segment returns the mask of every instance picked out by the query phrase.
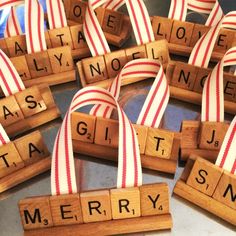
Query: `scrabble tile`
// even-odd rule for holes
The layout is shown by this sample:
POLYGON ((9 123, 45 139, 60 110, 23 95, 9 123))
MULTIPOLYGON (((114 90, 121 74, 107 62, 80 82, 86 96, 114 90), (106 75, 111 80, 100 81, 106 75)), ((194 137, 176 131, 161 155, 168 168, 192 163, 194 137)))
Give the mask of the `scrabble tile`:
POLYGON ((119 36, 121 32, 123 24, 123 14, 117 11, 112 10, 108 9, 106 9, 104 15, 102 24, 102 28, 104 31, 105 32, 113 34, 119 36))
POLYGON ((27 53, 26 40, 25 35, 19 35, 21 36, 16 36, 7 38, 5 39, 10 56, 11 57, 19 56, 23 55, 27 53))
POLYGON ((74 68, 73 60, 71 52, 71 48, 68 46, 62 46, 64 47, 60 47, 49 49, 47 50, 52 70, 54 74, 64 72, 73 70, 74 68))
POLYGON ((232 47, 232 44, 234 40, 235 34, 235 30, 224 29, 222 28, 219 33, 217 38, 216 43, 213 50, 217 52, 225 53, 226 51, 232 47))
POLYGON ((176 64, 171 82, 171 86, 172 85, 176 87, 191 90, 193 90, 194 85, 197 74, 198 68, 194 66, 190 65, 186 63, 180 62, 176 62, 176 64))
POLYGON ((18 205, 19 205, 21 219, 24 229, 27 230, 38 228, 42 228, 49 227, 53 226, 52 218, 50 210, 50 204, 48 195, 43 197, 37 197, 26 199, 20 200, 18 205))
POLYGON ((170 39, 171 33, 173 22, 173 20, 165 17, 155 16, 154 16, 152 20, 152 26, 154 34, 156 40, 162 39, 166 39, 168 42, 170 39))
POLYGON ((129 218, 138 217, 141 215, 140 202, 140 193, 139 188, 135 187, 133 188, 113 189, 110 190, 111 201, 112 213, 112 218, 115 219, 122 219, 129 218))
POLYGON ((149 43, 146 44, 147 57, 150 59, 155 59, 160 61, 164 64, 168 62, 169 60, 169 52, 167 42, 166 40, 160 40, 156 41, 149 43))
POLYGON ((103 56, 95 56, 97 57, 86 58, 82 60, 82 63, 83 69, 87 83, 93 83, 99 81, 104 80, 108 78, 106 66, 105 61, 103 56))
POLYGON ((70 28, 68 27, 64 27, 62 28, 49 30, 49 35, 51 42, 53 48, 64 46, 68 46, 72 47, 72 38, 70 32, 70 28))
POLYGON ((201 37, 204 34, 209 31, 210 27, 200 24, 194 24, 194 26, 191 38, 190 45, 192 47, 194 47, 197 42, 201 37))
POLYGON ((105 12, 106 9, 102 7, 99 7, 94 10, 94 11, 98 20, 99 24, 102 26, 103 21, 105 12))
POLYGON ((225 100, 232 101, 236 102, 236 83, 235 76, 233 75, 225 74, 224 77, 224 96, 225 100))
POLYGON ((0 48, 9 58, 10 55, 7 47, 6 40, 3 38, 1 38, 0 41, 0 48))
POLYGON ((94 141, 95 131, 96 121, 96 117, 94 116, 78 112, 73 112, 71 118, 71 125, 72 135, 72 139, 77 140, 79 140, 85 142, 93 143, 94 141))
POLYGON ((199 147, 203 149, 208 149, 219 150, 221 146, 227 131, 229 126, 230 125, 223 122, 202 122, 201 124, 199 136, 199 147))
POLYGON ((223 175, 222 175, 214 193, 213 198, 226 205, 236 210, 236 175, 230 173, 226 171, 224 171, 223 175))
POLYGON ((204 68, 199 68, 197 72, 196 78, 194 83, 193 90, 194 91, 200 93, 202 93, 205 81, 210 73, 211 71, 210 69, 204 68))
POLYGON ((194 149, 198 148, 198 136, 200 128, 200 121, 184 120, 183 119, 181 126, 181 136, 182 134, 181 142, 181 146, 182 150, 183 148, 194 149))
POLYGON ((190 44, 191 37, 193 32, 194 25, 193 23, 180 21, 175 20, 173 24, 170 41, 170 43, 182 45, 189 46, 190 44))
POLYGON ((13 172, 24 167, 24 164, 15 146, 12 142, 5 144, 0 147, 0 178, 1 178, 8 175, 13 172))
POLYGON ((174 133, 169 131, 160 129, 152 128, 148 128, 148 133, 147 138, 145 151, 145 155, 156 157, 164 158, 165 159, 169 159, 171 155, 172 148, 174 137, 174 133))
POLYGON ((47 109, 45 102, 42 97, 40 92, 37 86, 33 86, 15 94, 15 97, 25 117, 30 117, 33 115, 43 111, 47 109))
POLYGON ((146 46, 144 45, 140 45, 138 46, 132 47, 125 49, 126 56, 128 61, 130 61, 141 58, 147 58, 146 46))
POLYGON ((10 96, 0 100, 0 123, 4 126, 8 126, 19 121, 24 119, 23 113, 22 112, 14 96, 10 96))
POLYGON ((148 131, 148 127, 135 124, 133 124, 133 126, 135 129, 137 136, 139 144, 140 154, 144 154, 145 150, 147 135, 148 131))
POLYGON ((69 19, 73 21, 75 21, 81 24, 83 23, 86 9, 87 8, 87 4, 84 2, 76 0, 71 0, 70 2, 70 6, 69 19))
POLYGON ((54 227, 55 226, 63 225, 78 224, 83 223, 83 219, 82 214, 80 200, 79 194, 66 194, 68 195, 64 195, 50 196, 49 201, 50 199, 50 203, 51 213, 54 227))
POLYGON ((192 170, 188 178, 186 183, 190 186, 207 195, 212 196, 223 172, 223 170, 210 162, 204 159, 200 158, 197 158, 193 166, 192 170))
POLYGON ((114 147, 118 147, 119 137, 119 124, 117 120, 107 119, 105 119, 101 117, 97 117, 95 135, 95 144, 99 144, 101 145, 114 147))
POLYGON ((43 158, 48 157, 50 154, 45 144, 42 136, 40 132, 38 131, 34 131, 36 132, 31 133, 20 138, 15 140, 14 143, 19 153, 22 160, 24 161, 25 165, 29 165, 38 161, 42 159, 43 158))
POLYGON ((107 69, 107 73, 109 78, 113 78, 117 76, 118 72, 121 71, 121 70, 128 61, 124 50, 121 50, 117 51, 109 53, 104 56, 107 69))
POLYGON ((16 69, 22 80, 27 80, 31 79, 31 77, 27 63, 26 58, 24 55, 22 56, 14 57, 10 58, 11 61, 16 69))
POLYGON ((49 31, 45 31, 45 37, 47 48, 47 49, 52 48, 52 45, 49 34, 49 31))
POLYGON ((86 48, 88 47, 83 31, 83 25, 81 24, 79 25, 75 25, 70 27, 70 31, 72 39, 73 47, 75 49, 86 48))
POLYGON ((111 211, 110 194, 109 190, 102 190, 100 191, 94 191, 82 193, 80 195, 82 209, 83 219, 85 223, 103 221, 112 220, 111 211))
POLYGON ((139 187, 140 191, 141 205, 141 212, 142 216, 149 216, 154 215, 165 214, 169 213, 169 192, 168 185, 165 183, 159 183, 157 184, 152 184, 144 185, 139 187))
POLYGON ((32 78, 41 77, 46 76, 52 74, 52 70, 49 58, 47 51, 42 51, 42 52, 30 54, 25 54, 29 70, 32 78))

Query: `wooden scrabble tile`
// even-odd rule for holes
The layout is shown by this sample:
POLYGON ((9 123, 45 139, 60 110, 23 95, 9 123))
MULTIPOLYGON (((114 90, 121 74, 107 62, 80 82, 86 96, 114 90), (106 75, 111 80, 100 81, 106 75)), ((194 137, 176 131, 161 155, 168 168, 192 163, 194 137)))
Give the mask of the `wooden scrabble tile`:
POLYGON ((213 50, 216 52, 219 52, 224 53, 233 46, 232 45, 232 44, 234 40, 235 34, 235 30, 232 30, 221 28, 217 38, 216 43, 213 50))
POLYGON ((171 85, 176 86, 174 87, 182 88, 190 90, 193 90, 194 85, 197 74, 198 68, 194 66, 190 65, 186 63, 180 62, 176 62, 176 65, 174 71, 173 76, 171 80, 171 85))
POLYGON ((71 0, 70 2, 70 6, 69 19, 73 21, 75 21, 81 24, 83 23, 86 9, 87 8, 87 4, 84 2, 76 0, 71 0))
POLYGON ((45 102, 42 97, 40 92, 37 86, 33 86, 15 94, 15 97, 25 117, 29 117, 33 115, 43 111, 47 109, 45 102))
POLYGON ((82 60, 82 63, 83 69, 87 83, 93 83, 99 81, 104 80, 108 78, 106 66, 104 57, 102 56, 95 56, 97 57, 86 58, 82 60))
POLYGON ((16 69, 22 80, 27 80, 31 79, 31 77, 27 63, 26 58, 24 55, 22 56, 14 57, 10 58, 11 61, 16 69))
POLYGON ((173 20, 165 17, 155 16, 154 16, 152 20, 152 26, 154 34, 156 40, 162 39, 166 39, 168 42, 170 39, 171 33, 173 22, 173 20))
POLYGON ((105 12, 106 9, 102 7, 99 7, 94 10, 97 18, 100 25, 102 26, 104 16, 105 12))
POLYGON ((50 196, 49 201, 50 199, 50 204, 51 212, 53 223, 54 226, 65 225, 76 224, 83 223, 82 211, 81 210, 80 198, 79 194, 66 194, 68 195, 64 195, 50 196))
POLYGON ((0 146, 0 178, 1 178, 8 175, 13 172, 24 167, 24 163, 21 158, 15 146, 12 142, 0 146))
POLYGON ((25 230, 33 229, 38 228, 50 227, 53 226, 52 218, 50 210, 50 206, 49 197, 45 196, 43 197, 37 197, 26 199, 20 200, 18 205, 19 205, 20 214, 22 223, 25 230))
POLYGON ((102 24, 102 28, 105 32, 113 34, 119 36, 121 32, 123 23, 123 14, 119 12, 113 10, 107 9, 106 8, 104 15, 102 24))
POLYGON ((107 119, 101 117, 97 117, 95 135, 95 144, 99 144, 101 145, 114 147, 118 147, 119 137, 119 124, 117 120, 107 119))
POLYGON ((49 49, 47 50, 52 70, 54 74, 64 72, 73 70, 74 68, 73 60, 71 52, 71 48, 68 46, 62 46, 64 47, 60 47, 49 49))
POLYGON ((147 43, 146 45, 147 57, 150 59, 154 59, 159 60, 164 64, 168 62, 169 60, 169 54, 168 45, 166 40, 157 40, 159 41, 154 41, 150 43, 147 43))
POLYGON ((47 49, 52 48, 52 44, 50 39, 49 32, 47 31, 45 31, 45 37, 47 48, 47 49))
POLYGON ((14 96, 10 96, 0 100, 0 123, 4 126, 8 126, 19 121, 24 119, 23 113, 22 112, 14 96))
POLYGON ((30 54, 26 54, 26 58, 29 70, 32 78, 41 77, 46 76, 52 74, 52 70, 49 58, 47 51, 42 51, 42 52, 30 54))
POLYGON ((78 112, 73 112, 71 118, 71 123, 72 139, 77 140, 79 140, 85 142, 93 143, 94 141, 95 132, 96 120, 96 116, 94 116, 78 112))
POLYGON ((29 165, 49 156, 50 154, 43 140, 43 138, 40 132, 38 131, 34 131, 36 132, 31 133, 20 138, 15 140, 14 143, 19 153, 22 160, 24 161, 25 165, 29 165))
POLYGON ((207 195, 212 196, 223 172, 223 170, 210 162, 204 159, 200 158, 198 158, 195 162, 193 166, 192 170, 188 178, 186 183, 190 186, 207 195))
POLYGON ((51 42, 53 48, 64 46, 68 46, 72 47, 72 38, 70 32, 70 28, 68 27, 64 27, 62 28, 49 30, 49 35, 51 42))
POLYGON ((113 52, 104 55, 107 70, 108 78, 112 78, 116 77, 118 73, 124 66, 128 61, 124 50, 121 50, 113 52))
POLYGON ((169 192, 168 185, 165 183, 159 183, 157 184, 152 184, 144 185, 139 187, 140 191, 141 205, 141 214, 142 216, 146 216, 164 214, 168 214, 169 212, 169 192))
POLYGON ((148 127, 140 125, 134 124, 133 125, 133 126, 135 129, 137 136, 139 144, 140 154, 144 154, 145 150, 147 135, 148 131, 148 127))
POLYGON ((221 146, 227 131, 229 126, 230 125, 223 122, 202 122, 201 124, 199 136, 199 147, 203 149, 210 149, 219 150, 221 146))
POLYGON ((187 148, 190 149, 196 149, 198 146, 198 136, 200 128, 200 121, 183 120, 182 122, 181 129, 181 133, 182 137, 181 142, 181 149, 187 148))
POLYGON ((205 81, 210 73, 211 71, 210 69, 204 68, 199 68, 197 72, 196 78, 195 81, 193 88, 193 91, 200 93, 202 93, 205 81))
POLYGON ((204 34, 209 31, 210 27, 200 24, 194 24, 194 26, 191 38, 190 45, 192 47, 194 47, 197 42, 201 37, 204 34))
POLYGON ((11 57, 19 56, 23 55, 27 53, 26 40, 25 35, 19 35, 21 36, 16 36, 7 38, 5 39, 10 56, 11 57))
POLYGON ((174 137, 174 133, 169 131, 160 129, 152 128, 148 128, 148 133, 147 138, 145 151, 145 155, 162 158, 169 159, 171 155, 174 137))
POLYGON ((111 200, 112 214, 112 218, 115 219, 121 219, 137 217, 141 216, 140 201, 140 193, 139 188, 135 187, 133 188, 111 189, 110 192, 111 200))
POLYGON ((112 218, 111 211, 110 194, 109 190, 102 190, 100 191, 94 191, 82 193, 80 195, 82 209, 83 219, 85 223, 103 221, 111 220, 112 218))
POLYGON ((235 77, 234 75, 226 74, 224 76, 224 98, 229 101, 233 101, 236 102, 236 82, 235 77))
POLYGON ((186 22, 175 20, 173 24, 170 41, 170 43, 182 45, 189 46, 190 44, 191 37, 193 32, 194 24, 189 22, 186 22))
POLYGON ((214 193, 213 198, 214 198, 220 202, 236 210, 236 175, 230 173, 226 171, 224 171, 223 175, 222 175, 214 193))
POLYGON ((79 25, 70 26, 70 31, 72 39, 73 47, 75 49, 83 48, 87 48, 88 47, 83 31, 83 25, 81 24, 79 25))
POLYGON ((9 58, 10 55, 7 47, 6 40, 3 38, 1 38, 0 41, 0 48, 9 58))
POLYGON ((130 61, 141 58, 147 58, 146 46, 144 45, 140 45, 138 46, 132 47, 125 49, 126 56, 128 61, 130 61))

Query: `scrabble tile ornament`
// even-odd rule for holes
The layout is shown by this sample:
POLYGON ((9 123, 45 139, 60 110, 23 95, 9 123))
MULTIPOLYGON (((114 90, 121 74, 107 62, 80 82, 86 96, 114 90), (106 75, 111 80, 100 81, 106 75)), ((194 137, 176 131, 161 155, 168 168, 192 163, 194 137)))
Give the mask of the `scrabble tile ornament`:
MULTIPOLYGON (((47 234, 54 235, 111 235, 140 232, 154 231, 172 228, 172 219, 169 207, 169 190, 167 184, 163 183, 157 183, 146 185, 142 185, 142 171, 138 144, 134 129, 122 109, 111 94, 104 89, 96 87, 82 89, 75 95, 55 141, 52 159, 51 186, 52 196, 40 196, 23 199, 19 201, 19 210, 25 235, 47 234), (67 152, 72 146, 70 128, 70 120, 72 112, 87 104, 112 105, 113 108, 117 108, 119 112, 119 124, 121 132, 119 135, 119 142, 124 143, 120 147, 119 160, 129 165, 129 170, 122 165, 118 165, 117 188, 87 191, 78 193, 77 188, 73 152, 67 152), (98 97, 102 100, 98 102, 98 97), (64 139, 64 134, 68 139, 64 139)), ((93 120, 89 124, 94 125, 93 120)))

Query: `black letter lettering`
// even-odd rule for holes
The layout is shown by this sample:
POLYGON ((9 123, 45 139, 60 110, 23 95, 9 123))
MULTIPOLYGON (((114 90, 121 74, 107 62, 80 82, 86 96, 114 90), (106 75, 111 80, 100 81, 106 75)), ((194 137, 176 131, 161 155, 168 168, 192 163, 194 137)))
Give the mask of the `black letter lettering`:
POLYGON ((199 173, 198 171, 199 175, 203 178, 199 180, 198 178, 195 178, 198 183, 200 184, 204 184, 206 181, 205 177, 202 175, 202 171, 207 177, 208 174, 206 170, 201 169, 200 171, 199 169, 199 173))
POLYGON ((81 135, 85 135, 87 133, 87 124, 86 123, 81 121, 81 123, 80 121, 77 125, 77 133, 81 135), (80 130, 80 125, 84 125, 86 128, 82 127, 80 130))
POLYGON ((129 202, 129 200, 125 199, 120 199, 119 202, 119 212, 122 213, 122 208, 126 208, 124 209, 128 212, 130 212, 128 208, 129 202))
POLYGON ((31 98, 34 99, 34 96, 30 95, 29 95, 25 97, 25 102, 32 104, 31 107, 29 104, 28 108, 31 109, 33 109, 37 107, 37 102, 33 100, 30 100, 31 98))
POLYGON ((66 213, 71 213, 71 211, 65 211, 64 208, 67 207, 71 207, 71 205, 61 205, 60 207, 61 215, 62 219, 71 219, 74 217, 72 216, 65 216, 66 213))
POLYGON ((159 149, 159 147, 161 140, 166 140, 164 138, 156 137, 153 138, 157 139, 157 142, 156 151, 160 150, 159 149))
POLYGON ((100 214, 102 214, 100 210, 99 209, 101 205, 102 204, 98 201, 90 201, 88 202, 89 208, 89 212, 91 216, 92 214, 92 210, 94 209, 95 210, 100 214), (92 206, 92 204, 96 204, 96 206, 92 206))
POLYGON ((156 209, 156 203, 160 196, 160 194, 158 194, 155 199, 154 201, 150 195, 148 195, 148 197, 151 201, 153 204, 153 208, 156 209))
POLYGON ((39 209, 37 208, 36 210, 35 208, 34 215, 32 218, 28 210, 24 210, 24 215, 26 224, 29 224, 29 220, 32 221, 30 222, 34 224, 36 223, 36 219, 38 218, 38 222, 41 223, 41 217, 39 209))

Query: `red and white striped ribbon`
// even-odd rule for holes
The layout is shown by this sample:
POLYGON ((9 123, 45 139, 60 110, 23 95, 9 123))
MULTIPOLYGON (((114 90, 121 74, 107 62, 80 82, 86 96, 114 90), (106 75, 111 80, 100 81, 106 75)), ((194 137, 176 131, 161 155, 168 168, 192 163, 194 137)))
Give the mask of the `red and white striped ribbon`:
POLYGON ((109 0, 108 2, 107 0, 107 4, 106 2, 102 7, 116 11, 117 10, 123 5, 125 4, 125 0, 109 0))
POLYGON ((150 19, 147 9, 143 1, 144 0, 138 0, 134 1, 130 0, 126 0, 126 3, 130 18, 134 33, 137 44, 138 45, 154 41, 155 39, 150 19))
POLYGON ((209 63, 214 46, 219 32, 222 27, 227 28, 236 29, 236 11, 233 11, 224 16, 222 20, 217 23, 218 24, 214 26, 198 40, 191 53, 188 63, 192 65, 207 68, 209 63))
POLYGON ((213 7, 209 16, 205 24, 206 26, 210 26, 211 27, 217 25, 217 24, 224 16, 223 10, 222 9, 218 1, 218 0, 215 3, 214 7, 213 7))
POLYGON ((0 6, 0 10, 4 9, 5 8, 15 6, 23 3, 25 1, 23 0, 1 0, 0 6))
POLYGON ((5 38, 20 35, 22 34, 22 32, 19 21, 18 22, 17 12, 16 14, 16 9, 15 7, 11 7, 11 9, 8 19, 7 18, 6 28, 4 32, 4 36, 5 38))
POLYGON ((38 0, 25 0, 25 26, 26 38, 27 50, 29 54, 43 51, 47 49, 46 45, 46 41, 44 31, 44 12, 42 7, 38 0))
POLYGON ((62 28, 67 26, 67 21, 65 12, 64 5, 62 1, 63 0, 46 0, 47 12, 48 16, 49 28, 51 29, 62 28))
POLYGON ((236 153, 235 149, 236 145, 236 115, 230 125, 223 142, 218 156, 215 164, 220 167, 232 173, 232 174, 236 174, 236 153))
POLYGON ((10 60, 1 49, 0 51, 0 85, 2 89, 4 94, 6 97, 23 90, 25 89, 25 87, 20 76, 19 75, 14 66, 10 60))
MULTIPOLYGON (((157 128, 158 127, 166 107, 168 103, 169 97, 169 88, 164 71, 162 65, 158 61, 151 59, 138 59, 127 63, 122 70, 118 75, 113 81, 109 88, 109 92, 118 100, 120 91, 121 81, 130 78, 134 77, 138 78, 149 77, 155 77, 155 80, 146 99, 139 116, 137 122, 139 124, 157 128)), ((91 109, 90 114, 97 116, 101 116, 105 118, 109 118, 113 109, 109 106, 97 105, 91 109)))
POLYGON ((118 110, 119 124, 119 137, 118 160, 118 166, 117 187, 120 188, 138 186, 142 184, 142 174, 140 156, 137 138, 135 131, 131 123, 114 97, 107 90, 97 87, 92 86, 80 90, 74 97, 66 114, 61 127, 59 130, 56 138, 52 156, 51 181, 51 190, 53 195, 76 193, 77 189, 73 153, 71 135, 71 121, 70 117, 71 113, 84 106, 94 104, 108 105, 118 110))
POLYGON ((4 145, 10 142, 10 140, 5 130, 2 125, 1 123, 0 125, 0 146, 4 145))
POLYGON ((88 6, 86 10, 84 23, 83 26, 84 34, 87 43, 93 57, 94 56, 103 55, 110 52, 110 49, 104 34, 96 16, 94 9, 95 9, 105 3, 108 0, 89 0, 88 2, 88 6))
POLYGON ((169 11, 168 18, 176 20, 185 21, 187 14, 187 4, 188 0, 172 0, 171 3, 169 11))
POLYGON ((202 97, 202 105, 201 120, 203 121, 207 121, 224 122, 224 84, 223 86, 224 68, 225 66, 229 66, 236 65, 236 47, 234 47, 227 51, 225 55, 222 59, 215 67, 211 73, 206 80, 204 84, 203 92, 202 97))

